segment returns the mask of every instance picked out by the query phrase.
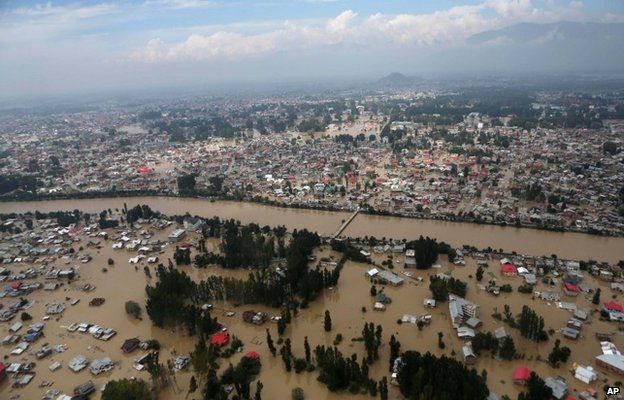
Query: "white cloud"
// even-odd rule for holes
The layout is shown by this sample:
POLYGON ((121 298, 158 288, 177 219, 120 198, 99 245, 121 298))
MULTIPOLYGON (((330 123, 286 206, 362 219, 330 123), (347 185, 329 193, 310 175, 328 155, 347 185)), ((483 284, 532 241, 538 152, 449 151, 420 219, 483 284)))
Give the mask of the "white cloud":
POLYGON ((5 12, 5 17, 25 17, 35 20, 46 22, 50 21, 59 22, 66 22, 70 23, 75 21, 99 17, 105 15, 109 15, 118 11, 119 7, 112 3, 103 3, 85 6, 78 4, 73 4, 62 6, 56 6, 49 2, 44 4, 39 4, 32 7, 23 7, 10 10, 5 12))
POLYGON ((347 30, 350 23, 352 23, 357 16, 357 14, 351 10, 347 10, 340 14, 336 17, 328 21, 327 26, 327 31, 330 33, 339 33, 347 30))
POLYGON ((496 13, 505 18, 514 17, 525 17, 531 14, 536 11, 534 8, 531 0, 488 0, 486 3, 489 8, 495 9, 496 13))
POLYGON ((78 31, 82 29, 95 27, 104 22, 103 19, 115 16, 122 10, 114 3, 103 3, 92 5, 73 4, 61 6, 55 6, 51 2, 30 7, 23 7, 5 11, 0 14, 0 43, 17 43, 50 41, 65 33, 78 31))
MULTIPOLYGON (((283 20, 236 18, 231 23, 217 17, 220 8, 230 8, 248 5, 255 7, 274 7, 281 2, 242 0, 143 0, 94 4, 85 0, 63 5, 52 3, 14 9, 0 7, 0 96, 8 92, 19 93, 27 89, 33 92, 63 90, 67 88, 149 86, 152 82, 185 83, 211 79, 221 82, 226 77, 274 77, 278 80, 288 75, 307 77, 312 74, 333 76, 343 70, 346 75, 384 74, 391 70, 427 68, 436 71, 457 66, 464 67, 464 59, 475 54, 474 48, 461 45, 473 34, 522 22, 546 23, 566 20, 624 22, 624 14, 616 12, 593 14, 578 0, 557 1, 501 0, 482 0, 475 5, 458 6, 430 13, 364 14, 348 9, 330 17, 299 18, 287 21, 283 20), (178 18, 190 15, 194 18, 178 18)), ((478 54, 473 65, 490 66, 492 56, 488 53, 478 54)), ((293 2, 318 2, 331 0, 289 0, 293 2)))
POLYGON ((146 0, 142 5, 146 7, 159 6, 168 8, 181 10, 182 9, 191 9, 212 8, 219 7, 221 4, 211 0, 146 0))
POLYGON ((202 60, 218 57, 238 58, 253 55, 283 51, 298 51, 304 49, 341 45, 371 46, 430 45, 449 45, 480 31, 496 27, 502 24, 500 18, 486 18, 482 13, 486 6, 482 4, 475 6, 463 6, 429 14, 406 14, 394 15, 374 14, 368 17, 361 17, 352 10, 347 10, 323 23, 299 21, 288 21, 269 31, 247 35, 229 31, 221 31, 208 35, 192 34, 182 42, 168 44, 161 40, 158 41, 158 51, 154 50, 153 41, 148 46, 133 53, 133 59, 149 62, 163 61, 202 60))
MULTIPOLYGON (((535 22, 542 23, 566 20, 582 20, 586 18, 582 2, 574 0, 566 6, 558 6, 554 1, 541 8, 536 8, 530 0, 485 0, 479 4, 453 7, 449 9, 425 14, 410 14, 388 15, 379 13, 364 17, 349 9, 323 23, 300 21, 287 21, 269 31, 249 34, 226 30, 210 34, 191 33, 185 40, 175 43, 168 43, 159 39, 156 51, 153 40, 145 47, 132 52, 132 59, 148 62, 198 60, 225 57, 232 59, 261 54, 296 51, 327 46, 365 46, 386 48, 390 46, 449 46, 459 44, 469 36, 490 29, 495 29, 518 22, 535 22)), ((188 0, 164 0, 172 2, 188 0)))

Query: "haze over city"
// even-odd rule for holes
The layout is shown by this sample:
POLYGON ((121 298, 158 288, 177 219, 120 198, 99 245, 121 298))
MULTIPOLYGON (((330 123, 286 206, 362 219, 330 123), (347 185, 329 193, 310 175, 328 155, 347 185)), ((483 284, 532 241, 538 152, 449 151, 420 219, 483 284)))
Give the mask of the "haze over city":
POLYGON ((0 5, 0 97, 15 97, 144 89, 207 86, 234 84, 333 81, 358 82, 375 80, 391 72, 427 77, 436 76, 530 73, 620 73, 624 57, 624 5, 622 1, 598 0, 587 1, 529 0, 434 1, 300 0, 240 1, 218 0, 64 1, 41 2, 4 0, 0 5))
POLYGON ((624 5, 624 0, 258 0, 0 0, 0 400, 624 400, 624 5))

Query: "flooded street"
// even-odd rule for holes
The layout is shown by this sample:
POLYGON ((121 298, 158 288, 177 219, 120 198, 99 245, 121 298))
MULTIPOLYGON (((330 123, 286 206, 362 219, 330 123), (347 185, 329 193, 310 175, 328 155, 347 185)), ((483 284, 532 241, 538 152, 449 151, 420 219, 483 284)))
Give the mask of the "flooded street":
MULTIPOLYGON (((507 251, 516 251, 522 254, 550 256, 554 254, 561 258, 615 262, 624 259, 624 237, 605 237, 569 232, 555 232, 532 229, 445 221, 417 219, 359 214, 342 234, 351 237, 374 236, 378 238, 415 239, 421 235, 435 238, 455 246, 467 244, 482 248, 490 247, 507 251)), ((219 201, 212 202, 201 199, 166 197, 122 197, 114 198, 0 203, 0 213, 21 213, 38 210, 42 212, 79 209, 86 212, 99 212, 105 209, 121 208, 125 202, 129 208, 137 204, 146 204, 154 209, 169 215, 188 213, 205 217, 218 216, 222 218, 234 218, 244 223, 255 222, 261 225, 285 225, 289 230, 306 228, 322 235, 333 234, 343 219, 348 218, 349 213, 275 207, 260 204, 243 202, 219 201)))
MULTIPOLYGON (((449 321, 448 303, 439 303, 436 309, 425 309, 423 299, 431 296, 428 285, 430 275, 443 272, 469 283, 466 299, 480 305, 481 332, 493 331, 503 325, 512 336, 522 359, 509 361, 493 360, 487 351, 479 357, 474 367, 479 371, 487 369, 489 390, 516 398, 520 387, 512 384, 513 369, 519 366, 527 366, 544 377, 559 374, 567 379, 571 392, 583 390, 587 386, 574 378, 568 370, 575 362, 594 366, 594 357, 601 352, 595 332, 616 331, 616 325, 599 320, 598 307, 582 296, 562 300, 576 303, 579 309, 592 310, 579 340, 575 342, 565 339, 558 331, 572 315, 553 304, 515 291, 522 278, 501 276, 498 259, 490 260, 484 281, 495 278, 499 285, 510 283, 514 292, 495 297, 480 289, 475 279, 476 261, 469 257, 465 267, 451 265, 443 254, 438 261, 441 267, 425 271, 409 270, 424 282, 406 278, 402 287, 385 286, 384 293, 393 299, 384 312, 373 311, 373 299, 370 295, 371 282, 364 275, 370 265, 347 261, 337 287, 325 291, 288 325, 284 337, 291 338, 295 357, 303 357, 305 336, 314 350, 317 345, 331 345, 339 332, 344 338, 339 347, 345 356, 364 353, 364 343, 351 340, 360 337, 365 321, 383 325, 383 337, 379 360, 371 366, 370 375, 377 380, 389 375, 389 338, 393 333, 401 343, 401 351, 415 350, 453 357, 461 361, 462 342, 449 321), (556 331, 548 342, 537 344, 521 337, 518 331, 491 317, 495 311, 502 312, 507 303, 515 316, 526 303, 545 319, 545 329, 556 331), (570 360, 555 371, 545 362, 556 338, 573 349, 570 360), (405 314, 417 315, 430 312, 433 321, 420 330, 413 324, 396 322, 405 314), (331 333, 323 330, 323 315, 329 309, 334 323, 331 333), (438 349, 438 331, 444 334, 445 350, 438 349)), ((101 395, 99 388, 108 380, 134 376, 149 380, 148 372, 135 370, 131 364, 143 351, 125 354, 119 349, 126 339, 137 337, 142 340, 157 339, 162 345, 160 360, 163 364, 177 354, 188 355, 194 348, 197 337, 187 337, 184 331, 154 328, 145 312, 145 286, 155 282, 154 265, 150 265, 153 279, 143 273, 144 261, 134 266, 127 261, 133 254, 125 250, 113 250, 111 240, 101 242, 101 248, 87 247, 88 237, 81 235, 80 241, 73 244, 77 254, 89 254, 94 258, 84 265, 73 257, 70 263, 79 265, 78 279, 51 292, 38 289, 27 297, 33 303, 27 311, 36 323, 44 320, 46 304, 60 303, 67 307, 63 313, 46 321, 45 335, 20 356, 8 355, 12 347, 2 346, 4 362, 35 361, 37 365, 35 380, 22 389, 12 389, 6 379, 0 386, 0 399, 38 399, 47 388, 37 387, 44 381, 52 382, 51 387, 68 393, 77 385, 92 379, 98 388, 95 400, 101 395), (67 368, 67 361, 80 354, 91 360, 109 356, 118 364, 112 371, 93 377, 87 369, 75 374, 67 368), (73 322, 89 322, 114 329, 119 333, 107 342, 93 339, 90 335, 65 330, 73 322), (68 351, 37 361, 33 353, 45 343, 67 345, 68 351), (141 304, 143 319, 137 320, 125 314, 124 305, 129 299, 141 304), (89 307, 89 301, 95 297, 106 298, 105 303, 98 307, 89 307), (63 368, 51 373, 47 367, 55 361, 61 362, 63 368), (94 284, 97 288, 90 293, 79 290, 86 283, 94 284), (81 299, 77 305, 69 305, 73 299, 81 299), (114 265, 108 266, 108 257, 114 259, 114 265)), ((622 239, 458 223, 358 215, 345 234, 352 236, 400 237, 413 238, 426 234, 456 244, 467 242, 480 247, 492 246, 529 253, 614 261, 624 258, 622 239)), ((284 224, 290 229, 306 227, 330 235, 348 214, 320 211, 278 208, 248 203, 219 202, 191 199, 146 197, 42 202, 0 203, 0 213, 81 209, 90 212, 144 204, 169 215, 188 213, 209 217, 213 215, 274 226, 284 224)), ((278 315, 280 310, 254 305, 239 306, 215 301, 212 314, 245 344, 242 352, 220 362, 222 370, 250 350, 260 353, 262 368, 257 378, 264 384, 263 395, 264 399, 289 400, 294 387, 303 387, 307 399, 323 400, 370 399, 369 396, 330 392, 316 380, 319 372, 287 373, 280 358, 271 356, 266 344, 266 328, 270 329, 274 341, 278 339, 276 324, 272 321, 259 326, 242 322, 242 312, 248 310, 265 311, 270 315, 278 315), (225 315, 228 311, 237 312, 232 318, 225 315)), ((176 374, 173 384, 162 392, 159 398, 166 400, 199 398, 199 393, 187 395, 192 368, 176 374)), ((214 274, 244 279, 250 271, 212 266, 205 269, 181 266, 195 282, 214 274)), ((585 283, 602 289, 603 299, 622 297, 611 291, 608 283, 587 276, 585 283)), ((316 250, 317 257, 340 257, 326 246, 316 250)), ((396 272, 403 277, 403 255, 393 257, 396 272)), ((174 245, 170 245, 158 256, 163 263, 172 256, 174 245)), ((165 241, 172 228, 155 233, 154 239, 165 241)), ((618 332, 612 341, 620 348, 624 348, 624 337, 618 332)), ((617 380, 617 376, 599 369, 600 379, 617 380)), ((396 387, 390 386, 390 399, 402 399, 396 387)), ((391 256, 385 254, 373 254, 374 261, 379 263, 391 256)), ((210 238, 209 251, 217 251, 218 242, 210 238)), ((8 297, 0 300, 5 308, 16 300, 8 297)), ((2 323, 0 332, 6 337, 10 323, 2 323)), ((548 289, 539 281, 534 290, 548 289)), ((14 264, 19 270, 29 268, 26 264, 14 264)))
MULTIPOLYGON (((384 292, 393 299, 385 312, 372 311, 371 283, 363 274, 370 267, 364 264, 348 262, 342 272, 339 285, 323 294, 307 309, 302 310, 288 327, 284 337, 291 337, 295 356, 303 356, 303 340, 306 335, 313 349, 318 344, 331 345, 336 334, 341 333, 344 338, 339 348, 346 355, 364 353, 363 343, 350 340, 360 336, 365 321, 383 325, 383 344, 380 350, 380 359, 371 366, 371 375, 378 379, 388 375, 389 339, 393 333, 401 343, 401 350, 415 350, 450 356, 460 360, 462 341, 457 338, 448 317, 448 303, 440 303, 436 309, 425 309, 421 299, 431 296, 428 288, 428 276, 441 271, 468 282, 467 299, 481 305, 480 314, 484 322, 481 332, 491 331, 503 325, 514 338, 518 352, 524 355, 524 360, 498 361, 485 354, 478 358, 475 368, 488 370, 488 385, 492 391, 515 398, 519 387, 511 384, 512 369, 523 364, 547 377, 554 371, 543 361, 547 356, 558 333, 548 342, 538 345, 521 338, 517 331, 490 317, 496 308, 500 312, 507 303, 515 315, 527 303, 546 319, 546 330, 563 327, 571 314, 541 300, 532 300, 531 296, 514 292, 496 297, 478 289, 473 276, 476 263, 470 258, 466 267, 457 267, 443 261, 440 269, 426 271, 411 271, 424 279, 424 284, 408 278, 402 287, 385 287, 384 292), (415 324, 397 324, 403 314, 417 315, 426 312, 432 314, 432 323, 419 331, 415 324), (332 313, 333 329, 328 333, 323 330, 323 313, 327 308, 332 313), (437 332, 443 332, 446 349, 441 351, 437 345, 437 332)), ((158 329, 152 326, 143 309, 143 320, 139 321, 126 315, 123 304, 128 300, 134 300, 145 307, 145 287, 152 279, 146 277, 141 266, 137 270, 128 263, 127 251, 111 251, 109 240, 99 252, 88 251, 95 259, 80 267, 78 280, 53 292, 39 291, 28 297, 36 302, 28 311, 36 322, 43 320, 45 304, 62 303, 68 307, 61 317, 46 322, 46 335, 27 351, 31 354, 44 343, 68 345, 68 351, 39 361, 35 380, 24 389, 11 389, 6 380, 0 388, 3 400, 19 393, 21 399, 37 399, 44 390, 37 385, 43 381, 55 382, 52 387, 67 391, 90 378, 99 387, 109 380, 132 376, 148 379, 147 373, 134 370, 131 361, 140 355, 141 350, 125 356, 119 348, 127 338, 156 339, 162 344, 161 363, 177 354, 188 355, 194 348, 196 337, 187 337, 183 330, 158 329), (76 374, 67 368, 67 362, 80 353, 91 360, 108 356, 120 364, 110 372, 94 377, 86 370, 76 374), (89 334, 68 333, 64 327, 83 320, 116 329, 119 333, 108 342, 94 340, 89 334), (103 297, 107 300, 100 308, 87 305, 92 297, 103 297), (86 293, 77 289, 87 282, 97 285, 93 292, 86 293), (64 366, 54 373, 46 369, 53 361, 60 361, 64 366), (115 265, 103 272, 108 257, 115 259, 115 265), (69 305, 68 299, 82 299, 76 306, 69 305)), ((254 305, 237 307, 216 301, 212 314, 244 343, 244 350, 227 360, 221 360, 221 369, 237 363, 243 353, 256 350, 261 356, 262 368, 258 378, 264 385, 263 396, 268 399, 289 400, 291 388, 302 387, 309 399, 365 399, 371 397, 331 392, 316 381, 317 372, 287 373, 280 358, 271 356, 265 341, 265 329, 270 329, 275 341, 278 337, 275 323, 271 322, 258 326, 242 322, 242 311, 252 309, 277 315, 280 310, 254 305), (237 312, 234 317, 224 316, 229 309, 237 312)), ((563 345, 572 347, 572 358, 556 372, 567 378, 572 389, 583 390, 585 385, 574 379, 566 369, 574 362, 593 364, 593 357, 601 351, 594 332, 613 330, 613 325, 600 321, 594 312, 577 343, 562 338, 563 345)), ((186 266, 181 268, 196 281, 214 274, 244 278, 249 273, 244 270, 227 270, 216 267, 202 269, 186 266)), ((160 398, 168 400, 185 398, 192 370, 177 373, 174 385, 162 392, 160 398)), ((517 283, 517 279, 502 277, 497 267, 497 260, 492 260, 486 273, 498 279, 500 283, 517 283)), ((576 301, 578 308, 595 309, 588 299, 580 297, 576 301)), ((34 355, 8 356, 10 361, 34 360, 34 355)), ((591 283, 601 287, 605 296, 610 292, 608 284, 591 279, 591 283)), ((326 248, 317 251, 318 256, 339 256, 326 248)), ((624 348, 624 339, 618 333, 613 342, 620 348, 624 348)), ((391 398, 402 398, 395 387, 390 387, 391 398)), ((171 246, 160 258, 165 260, 172 252, 171 246)), ((601 377, 618 378, 614 375, 601 372, 601 377)), ((535 290, 545 289, 545 285, 539 283, 535 290)))

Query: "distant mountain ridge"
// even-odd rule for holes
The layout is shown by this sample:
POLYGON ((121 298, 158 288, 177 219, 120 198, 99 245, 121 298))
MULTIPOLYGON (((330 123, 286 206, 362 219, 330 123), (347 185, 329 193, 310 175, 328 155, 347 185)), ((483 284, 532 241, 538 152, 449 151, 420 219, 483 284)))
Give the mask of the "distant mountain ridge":
POLYGON ((547 24, 521 23, 496 30, 487 31, 473 35, 466 40, 468 44, 476 45, 504 41, 512 43, 520 43, 543 42, 551 40, 592 42, 593 41, 620 44, 621 49, 624 49, 624 23, 593 23, 571 22, 559 22, 547 24))
POLYGON ((421 79, 417 77, 413 76, 407 76, 401 73, 397 72, 393 72, 378 80, 376 83, 381 86, 399 87, 410 86, 415 84, 421 81, 421 79))

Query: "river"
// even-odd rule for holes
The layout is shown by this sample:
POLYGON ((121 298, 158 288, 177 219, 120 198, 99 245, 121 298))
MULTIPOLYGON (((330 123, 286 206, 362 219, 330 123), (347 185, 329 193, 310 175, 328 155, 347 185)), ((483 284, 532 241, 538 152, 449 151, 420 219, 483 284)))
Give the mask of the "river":
MULTIPOLYGON (((555 232, 532 229, 445 221, 417 219, 359 214, 342 234, 353 237, 374 236, 378 238, 413 239, 423 236, 429 236, 456 246, 467 244, 482 248, 490 247, 524 254, 549 256, 554 254, 562 258, 615 262, 624 259, 624 237, 605 237, 572 232, 555 232)), ((211 202, 203 199, 168 197, 120 197, 108 198, 0 203, 0 213, 21 213, 38 210, 42 212, 79 209, 86 212, 99 212, 105 209, 122 208, 125 202, 129 208, 139 204, 147 204, 153 209, 169 215, 188 213, 205 217, 218 216, 222 218, 234 218, 244 223, 255 222, 261 225, 284 225, 290 229, 299 229, 306 228, 324 235, 332 235, 344 219, 348 218, 349 213, 303 209, 284 208, 246 202, 220 201, 211 202)))

